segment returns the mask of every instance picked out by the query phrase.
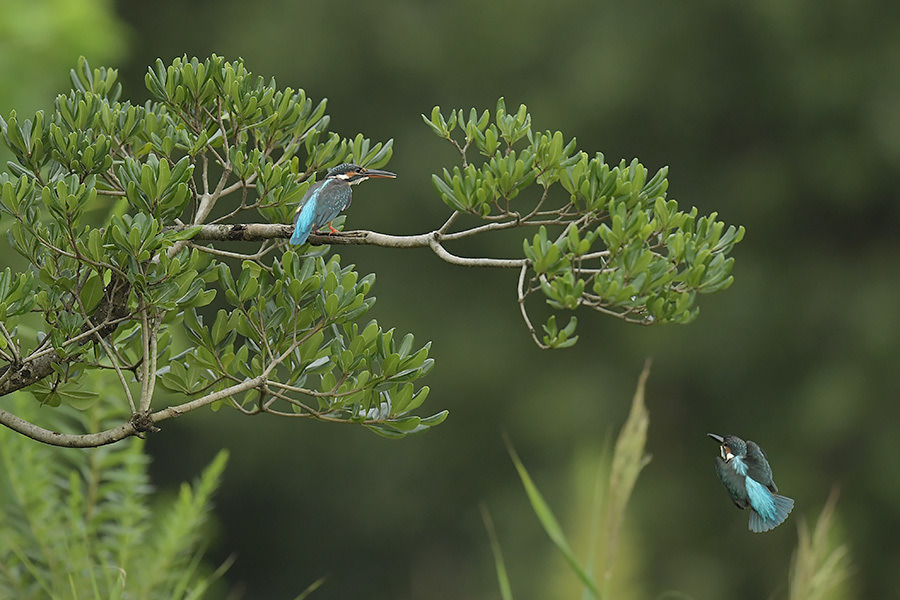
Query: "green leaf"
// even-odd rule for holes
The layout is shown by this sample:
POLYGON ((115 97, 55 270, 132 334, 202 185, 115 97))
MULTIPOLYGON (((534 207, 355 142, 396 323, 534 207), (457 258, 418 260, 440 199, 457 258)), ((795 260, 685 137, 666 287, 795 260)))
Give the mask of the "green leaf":
POLYGON ((388 439, 400 439, 406 436, 408 432, 399 431, 385 424, 367 424, 365 427, 377 434, 388 439))
POLYGON ((429 417, 423 418, 421 420, 421 424, 428 427, 432 427, 441 424, 449 415, 449 410, 444 410, 429 417))
POLYGON ((98 275, 94 274, 86 281, 80 292, 80 299, 85 311, 89 314, 98 306, 103 296, 104 290, 104 286, 102 278, 98 275))
POLYGON ((63 401, 74 408, 84 411, 92 407, 100 399, 100 393, 89 391, 65 390, 63 389, 58 391, 63 401))
POLYGON ((399 419, 391 420, 390 422, 390 426, 398 431, 411 432, 420 427, 421 418, 414 416, 410 416, 399 419))

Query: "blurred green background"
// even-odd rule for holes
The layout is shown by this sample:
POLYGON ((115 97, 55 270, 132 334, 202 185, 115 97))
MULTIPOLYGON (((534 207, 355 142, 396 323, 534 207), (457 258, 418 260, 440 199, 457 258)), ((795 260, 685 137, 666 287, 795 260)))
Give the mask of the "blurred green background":
MULTIPOLYGON (((581 314, 575 349, 542 353, 531 342, 515 306, 515 274, 451 268, 426 251, 334 247, 363 273, 376 272, 374 318, 433 343, 430 410, 451 410, 447 422, 426 435, 390 442, 361 429, 229 414, 196 414, 168 423, 150 442, 154 482, 164 490, 195 476, 223 445, 233 455, 217 502, 218 531, 209 551, 216 560, 238 556, 225 579, 244 598, 291 598, 323 574, 329 578, 314 598, 424 599, 497 598, 494 565, 477 505, 483 500, 492 512, 518 599, 575 597, 573 581, 532 514, 500 436, 506 431, 573 539, 585 529, 594 465, 605 441, 623 422, 645 356, 655 360, 648 388, 650 464, 639 479, 626 524, 621 598, 654 598, 676 589, 695 599, 784 597, 798 522, 815 518, 833 486, 840 487, 839 534, 849 544, 855 566, 847 597, 888 598, 897 592, 900 555, 900 365, 900 203, 900 3, 817 0, 587 2, 382 0, 378 2, 245 0, 125 2, 0 0, 0 115, 50 107, 78 56, 119 68, 127 99, 146 101, 143 74, 158 56, 243 57, 250 71, 328 101, 333 131, 394 140, 396 181, 359 194, 346 226, 405 235, 439 227, 448 212, 430 185, 430 174, 453 164, 454 152, 420 121, 435 106, 492 108, 501 94, 511 108, 527 103, 537 129, 561 130, 588 152, 603 151, 610 162, 637 157, 652 171, 669 164, 670 197, 748 229, 736 251, 735 284, 723 294, 700 299, 701 315, 692 325, 642 328, 597 315, 581 314), (751 535, 713 473, 714 446, 706 431, 752 438, 767 450, 781 491, 797 500, 788 524, 765 535, 751 535)), ((463 255, 517 255, 521 245, 477 241, 449 249, 463 255)))

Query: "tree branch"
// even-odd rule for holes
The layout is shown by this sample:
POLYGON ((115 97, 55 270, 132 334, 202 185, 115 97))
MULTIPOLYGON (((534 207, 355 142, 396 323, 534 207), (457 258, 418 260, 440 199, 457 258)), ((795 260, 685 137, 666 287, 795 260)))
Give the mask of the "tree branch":
MULTIPOLYGON (((123 318, 128 315, 127 301, 130 289, 128 284, 114 278, 107 287, 101 302, 94 311, 91 318, 82 329, 82 334, 86 334, 82 343, 86 343, 94 333, 102 337, 107 337, 116 329, 123 318), (98 321, 98 325, 93 325, 92 321, 98 321)), ((52 374, 54 364, 68 362, 69 359, 64 359, 54 350, 0 368, 0 397, 28 386, 52 374)))
POLYGON ((73 448, 88 448, 110 444, 134 435, 140 436, 144 430, 151 429, 153 424, 191 411, 254 388, 266 385, 267 373, 194 400, 175 406, 171 406, 152 413, 136 413, 130 421, 116 427, 101 432, 88 434, 67 434, 49 430, 24 420, 9 412, 0 409, 0 424, 37 441, 54 446, 73 448))
MULTIPOLYGON (((446 250, 441 243, 445 240, 454 240, 487 230, 504 229, 515 226, 508 223, 492 224, 461 232, 445 233, 439 230, 417 235, 399 236, 364 230, 345 231, 334 234, 311 233, 308 240, 311 245, 367 245, 394 248, 411 248, 430 247, 443 261, 461 266, 503 268, 520 268, 527 263, 527 259, 471 258, 457 256, 446 250)), ((203 226, 190 241, 259 241, 290 238, 293 230, 293 225, 273 224, 210 224, 203 226)), ((169 231, 182 231, 190 227, 186 225, 166 227, 169 231)))
POLYGON ((49 445, 73 448, 84 448, 101 446, 116 442, 137 433, 137 428, 130 422, 102 432, 91 434, 66 434, 46 429, 22 419, 0 408, 0 424, 32 439, 49 445))

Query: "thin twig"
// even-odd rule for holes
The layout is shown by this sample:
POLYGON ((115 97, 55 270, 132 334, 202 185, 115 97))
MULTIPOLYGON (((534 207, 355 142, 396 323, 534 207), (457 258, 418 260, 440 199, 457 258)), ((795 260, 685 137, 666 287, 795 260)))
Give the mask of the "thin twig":
POLYGON ((94 337, 104 349, 110 359, 110 361, 116 372, 129 404, 132 413, 138 412, 137 411, 130 388, 120 367, 116 352, 104 338, 95 332, 94 337))
MULTIPOLYGON (((107 327, 130 320, 133 316, 133 313, 126 316, 111 320, 92 327, 71 338, 69 338, 64 342, 63 346, 69 346, 90 337, 107 327)), ((35 352, 25 358, 23 362, 33 361, 49 354, 56 354, 56 348, 50 345, 50 336, 47 336, 43 344, 48 346, 46 349, 35 352)))
POLYGON ((21 358, 18 351, 17 343, 12 338, 10 334, 7 330, 4 323, 0 320, 0 332, 7 343, 11 352, 11 356, 7 360, 14 364, 18 364, 21 358))
POLYGON ((521 268, 518 280, 517 291, 517 296, 521 314, 527 328, 535 343, 542 349, 550 348, 538 338, 537 333, 529 318, 525 305, 526 294, 524 290, 524 284, 530 263, 526 262, 521 268))
POLYGON ((147 393, 146 406, 142 406, 142 411, 149 410, 155 390, 157 374, 158 350, 158 339, 159 329, 161 321, 158 315, 154 315, 150 320, 149 360, 150 364, 148 371, 148 389, 147 393))
POLYGON ((208 246, 189 243, 188 247, 196 249, 199 251, 226 258, 256 261, 261 260, 265 255, 269 253, 277 247, 276 245, 270 245, 266 242, 263 243, 255 254, 245 254, 232 252, 221 250, 208 246))
POLYGON ((151 344, 150 340, 151 336, 150 325, 146 306, 140 310, 142 345, 142 351, 144 358, 141 364, 141 394, 139 406, 140 413, 148 411, 151 403, 149 381, 151 374, 150 348, 151 344))

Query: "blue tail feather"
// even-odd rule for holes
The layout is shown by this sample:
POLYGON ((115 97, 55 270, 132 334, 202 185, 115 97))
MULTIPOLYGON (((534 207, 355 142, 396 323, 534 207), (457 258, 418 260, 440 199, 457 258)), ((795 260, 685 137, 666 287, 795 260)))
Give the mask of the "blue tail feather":
POLYGON ((756 533, 760 533, 772 530, 785 521, 791 512, 794 506, 794 500, 788 497, 776 494, 772 494, 772 502, 766 515, 762 515, 751 507, 749 523, 749 529, 756 533))

